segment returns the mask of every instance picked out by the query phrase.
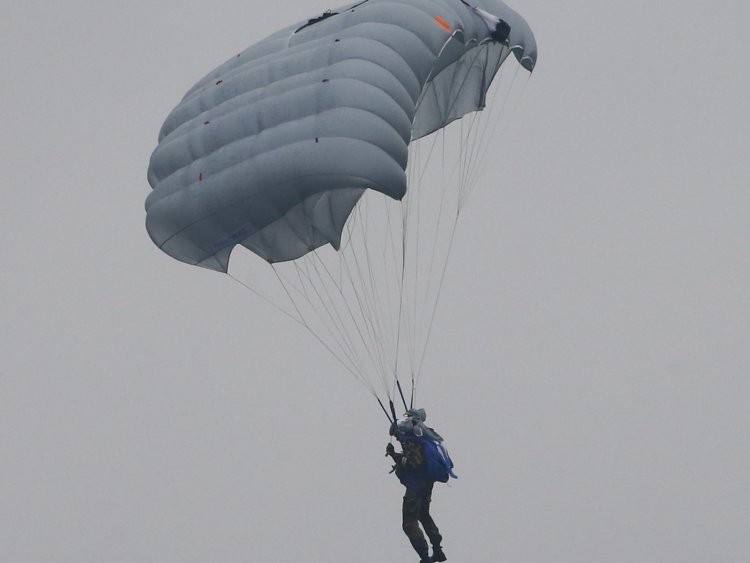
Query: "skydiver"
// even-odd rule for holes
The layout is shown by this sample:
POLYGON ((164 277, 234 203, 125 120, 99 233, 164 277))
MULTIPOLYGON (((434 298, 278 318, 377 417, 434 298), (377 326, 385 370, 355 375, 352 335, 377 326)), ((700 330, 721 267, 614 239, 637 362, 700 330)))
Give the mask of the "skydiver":
POLYGON ((446 451, 444 456, 450 465, 437 469, 438 473, 445 471, 445 478, 436 475, 435 470, 431 469, 432 451, 443 439, 431 428, 424 425, 426 414, 425 409, 410 409, 402 420, 393 423, 390 432, 400 443, 403 452, 396 452, 392 442, 386 445, 386 456, 390 456, 395 463, 392 470, 406 489, 403 499, 402 514, 402 527, 411 544, 420 557, 420 563, 443 562, 446 558, 441 546, 442 537, 429 512, 433 487, 436 480, 447 481, 448 476, 455 477, 451 470, 452 465, 446 451), (432 546, 433 556, 429 557, 428 544, 419 526, 420 522, 432 546))

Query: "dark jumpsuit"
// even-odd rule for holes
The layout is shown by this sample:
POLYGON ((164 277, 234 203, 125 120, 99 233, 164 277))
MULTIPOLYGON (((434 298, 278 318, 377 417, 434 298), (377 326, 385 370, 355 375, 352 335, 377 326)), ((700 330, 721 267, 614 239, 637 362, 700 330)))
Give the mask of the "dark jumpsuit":
POLYGON ((428 546, 419 524, 421 524, 433 547, 440 546, 442 539, 438 529, 429 512, 434 481, 425 477, 425 459, 422 447, 418 442, 405 440, 401 442, 403 453, 394 453, 392 457, 396 463, 395 469, 397 477, 407 489, 403 498, 402 515, 402 527, 411 544, 422 559, 428 560, 428 546))

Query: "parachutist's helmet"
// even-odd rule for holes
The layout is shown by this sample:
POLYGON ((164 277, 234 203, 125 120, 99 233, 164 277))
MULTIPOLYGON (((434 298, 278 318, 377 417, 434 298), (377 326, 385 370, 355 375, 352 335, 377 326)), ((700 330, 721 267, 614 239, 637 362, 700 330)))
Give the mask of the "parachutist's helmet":
POLYGON ((415 422, 426 422, 426 413, 425 409, 414 409, 412 408, 407 411, 405 415, 410 418, 415 422))
POLYGON ((414 430, 418 427, 414 423, 410 418, 404 418, 394 423, 395 428, 394 435, 398 438, 416 435, 414 430))
POLYGON ((405 414, 403 418, 395 422, 395 428, 393 434, 397 436, 421 436, 423 433, 423 423, 426 419, 426 411, 423 409, 409 409, 405 414))

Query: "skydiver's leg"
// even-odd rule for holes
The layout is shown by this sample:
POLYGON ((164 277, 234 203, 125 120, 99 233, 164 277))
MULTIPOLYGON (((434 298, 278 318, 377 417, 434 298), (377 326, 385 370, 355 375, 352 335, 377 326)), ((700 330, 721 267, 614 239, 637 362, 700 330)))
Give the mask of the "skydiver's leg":
POLYGON ((427 542, 419 526, 420 510, 422 503, 422 498, 407 489, 403 498, 402 517, 402 527, 410 542, 413 547, 423 561, 429 561, 429 554, 427 542))
POLYGON ((433 547, 433 557, 438 556, 434 561, 444 561, 439 557, 444 557, 441 547, 442 537, 437 526, 430 514, 431 489, 427 494, 420 498, 419 516, 419 520, 423 528, 433 547))

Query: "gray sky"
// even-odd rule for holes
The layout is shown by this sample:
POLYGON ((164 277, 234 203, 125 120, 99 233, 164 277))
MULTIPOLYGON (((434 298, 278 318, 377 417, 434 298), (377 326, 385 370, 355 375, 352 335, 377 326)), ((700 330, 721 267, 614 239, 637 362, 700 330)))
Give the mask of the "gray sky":
MULTIPOLYGON (((750 159, 750 85, 745 68, 750 10, 746 2, 516 1, 511 4, 529 20, 540 45, 540 62, 510 125, 513 143, 501 143, 460 224, 420 393, 430 421, 447 439, 461 479, 435 493, 434 510, 451 561, 568 562, 742 562, 750 560, 750 452, 748 403, 750 363, 750 159)), ((0 28, 2 95, 0 145, 6 200, 0 211, 3 234, 0 394, 0 551, 7 562, 162 562, 409 561, 416 559, 400 529, 400 485, 387 473, 385 420, 370 398, 308 334, 217 273, 190 268, 157 251, 143 229, 147 163, 163 119, 189 87, 216 64, 282 26, 334 6, 307 1, 265 4, 227 0, 188 7, 178 2, 6 2, 0 28)))

